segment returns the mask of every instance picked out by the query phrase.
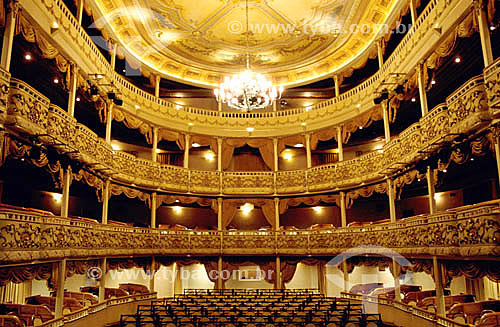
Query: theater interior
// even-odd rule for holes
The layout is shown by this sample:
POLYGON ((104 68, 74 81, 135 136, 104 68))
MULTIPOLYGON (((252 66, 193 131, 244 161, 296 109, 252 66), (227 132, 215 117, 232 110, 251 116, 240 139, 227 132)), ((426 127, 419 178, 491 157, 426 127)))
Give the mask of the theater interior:
POLYGON ((500 326, 500 0, 1 0, 0 26, 0 327, 40 326, 53 327, 297 326, 318 327, 413 326, 431 327, 500 326))

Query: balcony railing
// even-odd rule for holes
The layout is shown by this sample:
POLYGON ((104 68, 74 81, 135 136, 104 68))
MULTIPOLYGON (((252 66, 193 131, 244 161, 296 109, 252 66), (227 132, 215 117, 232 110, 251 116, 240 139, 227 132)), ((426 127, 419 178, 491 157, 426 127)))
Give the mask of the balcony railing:
POLYGON ((311 127, 320 128, 340 124, 374 108, 372 100, 376 92, 382 86, 382 82, 390 80, 393 72, 410 73, 418 62, 423 60, 425 55, 440 43, 440 39, 433 27, 437 24, 441 27, 445 35, 460 22, 459 19, 470 10, 473 2, 466 0, 431 0, 425 9, 392 54, 377 73, 355 88, 337 97, 306 108, 298 108, 275 112, 253 112, 249 113, 233 112, 220 112, 186 106, 180 106, 156 97, 142 90, 125 80, 122 76, 115 72, 88 35, 65 6, 62 0, 43 0, 31 5, 31 0, 21 3, 24 12, 41 26, 48 25, 34 8, 39 8, 48 13, 50 23, 57 21, 61 29, 57 32, 63 37, 53 39, 59 48, 67 49, 71 48, 75 57, 69 59, 80 65, 82 74, 99 73, 105 75, 125 100, 125 110, 147 121, 154 121, 154 125, 169 127, 174 126, 181 130, 188 130, 187 122, 193 122, 192 130, 196 130, 197 125, 203 126, 205 133, 219 135, 221 131, 230 129, 243 130, 246 125, 256 127, 255 135, 259 134, 259 129, 281 128, 275 132, 289 134, 290 128, 302 130, 300 123, 306 121, 311 127), (140 109, 136 109, 135 104, 140 105, 140 109), (357 108, 358 103, 362 108, 357 108))
POLYGON ((62 258, 74 258, 98 256, 143 255, 230 255, 238 254, 253 255, 323 255, 334 256, 347 250, 358 255, 366 254, 366 245, 376 245, 382 249, 390 249, 402 255, 430 256, 435 255, 471 257, 494 255, 500 254, 500 204, 491 202, 469 207, 459 208, 441 213, 404 219, 396 222, 326 230, 269 231, 265 230, 251 231, 215 231, 148 229, 98 224, 80 220, 49 216, 41 216, 14 210, 0 210, 0 242, 2 249, 0 256, 0 263, 13 263, 62 258))
POLYGON ((271 172, 232 172, 204 171, 166 165, 138 158, 126 153, 113 151, 110 145, 85 126, 78 123, 63 110, 49 103, 48 99, 22 81, 12 78, 10 82, 6 122, 7 127, 38 137, 44 143, 55 146, 61 151, 91 167, 105 176, 112 176, 115 180, 141 187, 152 188, 161 191, 191 192, 195 194, 245 194, 258 195, 281 194, 296 194, 306 192, 318 192, 357 187, 366 183, 381 181, 387 174, 388 169, 398 169, 403 165, 414 162, 430 151, 437 149, 445 141, 450 141, 458 134, 471 132, 489 123, 491 113, 487 105, 485 88, 482 75, 468 81, 448 98, 446 103, 436 107, 418 122, 411 126, 384 146, 383 151, 374 151, 353 159, 303 170, 271 172))

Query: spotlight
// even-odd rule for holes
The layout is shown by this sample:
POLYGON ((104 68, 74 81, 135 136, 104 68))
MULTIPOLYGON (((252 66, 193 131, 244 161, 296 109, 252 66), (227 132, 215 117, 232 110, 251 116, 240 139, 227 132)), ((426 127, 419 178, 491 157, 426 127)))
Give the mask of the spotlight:
POLYGON ((53 79, 53 83, 55 84, 58 84, 59 83, 59 79, 57 77, 53 79))
POLYGON ((461 57, 460 56, 456 56, 454 60, 454 62, 458 64, 459 63, 461 63, 461 57))
POLYGON ((192 143, 192 147, 197 148, 201 146, 200 144, 195 142, 196 143, 192 143))
POLYGON ((113 100, 116 98, 116 93, 114 92, 108 92, 107 95, 108 99, 113 100))
POLYGON ((320 213, 322 212, 323 208, 319 206, 316 206, 312 208, 315 212, 319 214, 320 213))
POLYGON ((413 103, 416 102, 416 98, 414 97, 412 97, 411 99, 411 103, 412 101, 413 103))
POLYGON ((174 212, 178 214, 178 213, 182 212, 182 207, 180 206, 174 206, 171 208, 175 211, 174 212))
POLYGON ((26 53, 24 57, 26 61, 30 61, 34 58, 32 56, 29 52, 27 53, 26 53))
POLYGON ((492 25, 491 27, 490 25, 490 30, 492 31, 496 30, 496 26, 492 25))
POLYGON ((118 106, 122 106, 123 104, 123 100, 118 98, 114 98, 116 99, 113 99, 114 104, 118 106))
POLYGON ((433 85, 437 84, 436 83, 435 79, 432 79, 431 84, 433 85))
POLYGON ((404 92, 404 87, 402 85, 398 85, 395 90, 396 94, 403 94, 404 92))
POLYGON ((246 128, 247 132, 253 132, 254 130, 254 128, 252 127, 248 127, 246 128))
POLYGON ((79 102, 81 101, 80 97, 76 97, 76 101, 79 102))
POLYGON ((240 210, 242 210, 243 215, 246 216, 254 209, 254 205, 251 203, 246 203, 240 207, 240 210))
POLYGON ((53 193, 51 194, 55 202, 59 203, 60 202, 62 198, 62 194, 58 193, 53 193))

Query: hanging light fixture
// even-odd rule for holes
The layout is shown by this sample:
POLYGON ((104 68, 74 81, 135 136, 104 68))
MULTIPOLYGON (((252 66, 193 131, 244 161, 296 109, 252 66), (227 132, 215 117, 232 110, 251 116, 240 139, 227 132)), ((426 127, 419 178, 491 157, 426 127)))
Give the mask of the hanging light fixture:
POLYGON ((281 97, 283 90, 282 85, 278 88, 275 86, 261 74, 251 71, 250 67, 249 50, 249 13, 248 0, 246 0, 246 70, 238 75, 234 75, 232 78, 226 77, 224 81, 214 92, 217 100, 227 104, 231 108, 247 112, 257 109, 262 109, 268 106, 281 97))

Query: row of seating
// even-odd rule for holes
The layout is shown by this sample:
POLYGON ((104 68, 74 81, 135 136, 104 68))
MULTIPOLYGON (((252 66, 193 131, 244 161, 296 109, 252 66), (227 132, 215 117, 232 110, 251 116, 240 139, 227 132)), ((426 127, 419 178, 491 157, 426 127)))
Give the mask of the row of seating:
POLYGON ((184 294, 173 297, 154 301, 149 305, 139 305, 135 315, 122 315, 120 325, 124 327, 129 326, 148 326, 152 327, 163 326, 268 326, 326 326, 330 327, 339 326, 383 326, 379 314, 363 314, 362 304, 354 304, 344 299, 327 298, 316 291, 306 290, 186 290, 184 294))
MULTIPOLYGON (((446 317, 460 323, 483 327, 486 326, 500 326, 500 300, 492 300, 476 302, 475 295, 467 294, 450 295, 450 290, 444 289, 444 298, 446 317)), ((402 303, 415 306, 434 313, 437 312, 437 299, 435 290, 420 291, 420 286, 412 285, 401 285, 401 289, 402 303)), ((367 295, 371 297, 385 298, 393 300, 395 292, 393 288, 384 288, 381 283, 368 283, 366 284, 359 284, 355 285, 351 288, 350 293, 367 295)))

